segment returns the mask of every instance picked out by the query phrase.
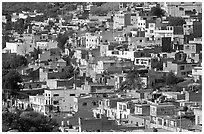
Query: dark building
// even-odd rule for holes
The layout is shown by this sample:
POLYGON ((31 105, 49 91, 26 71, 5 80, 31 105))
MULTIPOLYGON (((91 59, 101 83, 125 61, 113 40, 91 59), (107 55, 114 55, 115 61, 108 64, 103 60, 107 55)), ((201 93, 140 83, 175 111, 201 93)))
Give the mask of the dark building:
POLYGON ((131 24, 131 14, 125 14, 124 17, 124 22, 125 26, 130 26, 131 24))
POLYGON ((193 22, 193 34, 194 38, 201 37, 202 37, 202 22, 193 22))
POLYGON ((187 54, 182 52, 179 52, 175 54, 175 61, 178 62, 185 62, 187 57, 187 54))
POLYGON ((163 37, 162 40, 162 52, 172 52, 173 48, 172 49, 171 37, 163 37))

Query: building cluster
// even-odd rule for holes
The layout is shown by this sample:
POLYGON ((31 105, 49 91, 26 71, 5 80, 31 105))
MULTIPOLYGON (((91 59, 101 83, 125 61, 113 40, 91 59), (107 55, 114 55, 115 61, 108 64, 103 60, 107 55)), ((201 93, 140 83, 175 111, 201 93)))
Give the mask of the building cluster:
MULTIPOLYGON (((201 89, 202 81, 202 3, 196 2, 159 2, 160 6, 165 12, 165 16, 159 17, 150 15, 151 8, 159 5, 158 4, 147 2, 141 3, 118 3, 119 11, 112 11, 105 15, 91 15, 90 12, 94 6, 91 2, 84 5, 78 5, 77 10, 70 13, 74 15, 69 21, 63 18, 49 18, 43 22, 32 21, 32 26, 27 29, 24 33, 20 35, 14 31, 11 31, 14 39, 6 43, 6 47, 3 50, 3 55, 13 54, 26 56, 32 54, 35 49, 39 49, 43 52, 38 54, 38 58, 19 71, 23 75, 28 75, 29 72, 38 70, 39 77, 38 81, 25 81, 23 91, 33 90, 43 90, 43 94, 29 95, 28 99, 19 99, 14 104, 23 110, 30 106, 36 111, 55 118, 62 116, 60 129, 64 132, 85 131, 152 131, 153 127, 160 131, 171 131, 175 132, 184 131, 202 131, 202 87, 201 89), (125 89, 121 91, 121 83, 127 80, 128 72, 132 70, 137 70, 143 86, 140 90, 134 89, 125 89), (171 72, 178 78, 185 80, 181 86, 178 84, 173 86, 178 86, 179 91, 172 91, 173 87, 169 87, 165 86, 164 78, 171 72), (57 39, 59 35, 68 32, 74 32, 68 35, 64 51, 59 48, 57 39), (169 18, 180 17, 186 22, 181 25, 171 25, 169 18), (68 78, 63 78, 64 74, 73 67, 74 76, 68 78), (70 56, 70 65, 62 58, 66 56, 70 56), (55 24, 51 27, 47 27, 51 20, 55 24), (74 73, 78 71, 78 75, 74 73)), ((26 20, 26 16, 30 15, 30 17, 43 14, 22 12, 18 15, 14 13, 10 18, 14 23, 18 17, 26 20)), ((3 15, 3 23, 6 23, 6 19, 3 15)))

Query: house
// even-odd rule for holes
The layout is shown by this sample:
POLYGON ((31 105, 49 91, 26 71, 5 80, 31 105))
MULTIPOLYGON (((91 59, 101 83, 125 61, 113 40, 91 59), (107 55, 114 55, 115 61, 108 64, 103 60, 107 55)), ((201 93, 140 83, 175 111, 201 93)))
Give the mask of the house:
POLYGON ((103 132, 103 131, 105 132, 109 131, 113 129, 115 129, 116 125, 117 125, 115 121, 116 120, 109 120, 105 117, 100 118, 102 119, 87 119, 79 118, 79 132, 103 132))
POLYGON ((101 39, 100 35, 91 33, 86 33, 85 36, 86 41, 85 39, 86 48, 89 49, 93 49, 98 47, 101 41, 101 39))
POLYGON ((31 105, 31 107, 32 107, 34 111, 39 112, 40 112, 44 113, 45 111, 45 102, 44 95, 37 95, 35 96, 29 96, 29 101, 31 105))
POLYGON ((201 3, 199 2, 167 2, 167 9, 168 9, 167 11, 168 15, 176 17, 184 16, 186 15, 185 11, 195 11, 199 13, 200 13, 202 9, 201 3))
MULTIPOLYGON (((124 101, 120 102, 117 102, 117 110, 116 119, 121 119, 119 120, 124 119, 128 119, 128 116, 132 113, 134 113, 135 108, 133 102, 131 101, 124 101)), ((133 101, 133 98, 132 99, 133 101)))
POLYGON ((99 107, 93 110, 94 115, 95 117, 104 115, 104 116, 108 117, 112 119, 118 119, 118 116, 121 116, 116 113, 118 113, 117 110, 118 112, 117 107, 117 102, 128 101, 129 101, 133 98, 119 98, 115 96, 111 96, 111 97, 101 99, 99 102, 99 107))
POLYGON ((142 103, 136 103, 135 106, 134 114, 137 115, 145 116, 149 116, 150 114, 150 104, 144 103, 140 102, 142 103))
POLYGON ((135 51, 121 50, 107 50, 106 52, 106 56, 114 56, 118 58, 129 59, 132 61, 134 61, 135 54, 136 52, 135 51))
POLYGON ((199 62, 201 59, 199 54, 202 52, 202 45, 201 44, 197 44, 191 43, 193 44, 184 44, 183 51, 183 52, 187 54, 187 58, 191 61, 188 62, 192 61, 195 62, 199 62))
POLYGON ((65 69, 66 68, 60 68, 54 67, 56 68, 40 68, 39 71, 39 81, 43 82, 41 81, 47 81, 49 79, 57 79, 65 77, 66 74, 65 69))
POLYGON ((195 82, 201 80, 202 78, 201 79, 202 75, 202 67, 194 67, 192 70, 192 77, 193 77, 195 82))
POLYGON ((30 43, 29 44, 25 43, 17 42, 6 42, 6 47, 3 49, 9 52, 10 53, 15 53, 19 55, 24 55, 29 54, 29 53, 34 51, 34 44, 30 43))
POLYGON ((185 94, 180 92, 163 92, 161 93, 169 99, 182 100, 186 99, 185 98, 185 94))
POLYGON ((7 20, 5 15, 2 15, 2 21, 3 23, 7 23, 7 20))
POLYGON ((41 42, 36 42, 35 48, 46 49, 48 49, 48 42, 46 41, 39 41, 41 42))
POLYGON ((48 89, 44 90, 45 106, 45 111, 46 113, 51 111, 60 112, 58 111, 64 112, 73 111, 74 103, 74 98, 81 95, 82 94, 86 94, 90 92, 88 90, 84 90, 76 89, 76 90, 71 88, 67 89, 61 88, 63 89, 48 89))
POLYGON ((189 21, 187 21, 186 24, 183 24, 184 35, 189 35, 193 33, 193 22, 189 21))
POLYGON ((150 116, 154 117, 158 116, 167 115, 174 115, 175 113, 175 106, 173 104, 165 103, 159 103, 155 104, 151 104, 150 107, 150 116))
POLYGON ((154 68, 156 63, 158 60, 156 58, 146 57, 137 57, 139 58, 135 58, 134 63, 134 65, 138 66, 142 66, 146 68, 151 70, 152 69, 154 68))
POLYGON ((173 35, 174 29, 173 31, 173 26, 166 26, 158 27, 158 29, 156 23, 150 23, 146 24, 149 26, 147 28, 146 26, 145 37, 170 37, 173 42, 173 35))
POLYGON ((171 104, 160 103, 158 104, 151 104, 150 106, 150 110, 151 122, 156 123, 157 121, 156 122, 157 117, 162 116, 166 116, 175 115, 175 106, 171 104))
POLYGON ((87 96, 79 96, 74 98, 74 105, 73 109, 75 112, 82 111, 93 111, 91 110, 98 107, 98 101, 102 98, 100 97, 94 97, 89 95, 87 96))
POLYGON ((114 86, 113 85, 109 85, 97 83, 91 83, 85 82, 85 84, 81 87, 86 90, 90 90, 92 94, 93 93, 106 92, 113 92, 114 86))
POLYGON ((184 77, 182 78, 189 76, 187 75, 192 73, 192 69, 197 66, 198 66, 198 63, 191 63, 181 62, 167 61, 168 62, 164 62, 163 65, 163 70, 169 72, 171 71, 175 73, 174 74, 178 77, 184 77))
POLYGON ((124 17, 125 19, 125 14, 121 11, 116 13, 115 12, 113 19, 113 29, 119 29, 125 26, 125 21, 124 17))
POLYGON ((202 109, 200 108, 196 108, 198 109, 194 109, 195 121, 195 125, 202 125, 202 109))
POLYGON ((40 62, 43 61, 49 61, 47 60, 58 61, 56 60, 60 59, 61 56, 60 51, 58 48, 51 48, 53 49, 45 50, 40 54, 38 55, 38 59, 40 62))

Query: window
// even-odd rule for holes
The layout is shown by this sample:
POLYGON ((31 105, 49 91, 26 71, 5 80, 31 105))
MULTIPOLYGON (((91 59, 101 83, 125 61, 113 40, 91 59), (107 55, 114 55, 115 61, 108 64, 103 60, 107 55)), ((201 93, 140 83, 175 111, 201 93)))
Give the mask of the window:
POLYGON ((127 110, 126 105, 123 105, 123 110, 126 111, 127 110))
POLYGON ((152 24, 150 24, 150 27, 154 27, 154 25, 152 24))
POLYGON ((194 57, 195 57, 195 53, 192 53, 191 56, 194 57))
POLYGON ((184 11, 184 8, 180 7, 179 9, 180 11, 184 11))
POLYGON ((91 103, 94 105, 95 107, 97 104, 95 101, 91 103))
POLYGON ((53 96, 59 96, 59 94, 53 94, 53 96))
POLYGON ((188 45, 184 48, 189 49, 189 45, 188 45))
POLYGON ((75 94, 70 94, 70 96, 75 96, 75 94))
POLYGON ((186 75, 186 72, 181 72, 181 75, 186 75))
POLYGON ((139 64, 139 59, 136 59, 136 63, 139 64))
POLYGON ((185 67, 184 66, 180 66, 180 70, 184 70, 185 67))
POLYGON ((55 105, 59 105, 59 101, 53 101, 54 106, 55 105))
POLYGON ((87 106, 87 103, 85 102, 83 102, 82 106, 87 106))
POLYGON ((119 104, 119 109, 122 110, 122 106, 123 105, 119 104))
POLYGON ((153 33, 153 30, 150 30, 150 33, 153 33))

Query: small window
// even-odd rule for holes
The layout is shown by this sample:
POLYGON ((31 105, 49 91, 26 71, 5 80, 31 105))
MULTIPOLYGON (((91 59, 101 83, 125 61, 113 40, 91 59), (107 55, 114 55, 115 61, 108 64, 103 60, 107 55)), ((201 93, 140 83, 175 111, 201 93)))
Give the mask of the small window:
POLYGON ((85 102, 83 102, 82 106, 87 106, 87 103, 85 102))
POLYGON ((53 101, 54 106, 55 105, 59 105, 59 101, 53 101))
POLYGON ((59 94, 53 94, 53 96, 59 96, 59 94))
POLYGON ((184 8, 180 7, 179 9, 180 11, 184 11, 184 8))
POLYGON ((75 94, 70 94, 70 96, 75 96, 75 94))
POLYGON ((180 70, 184 70, 185 67, 184 66, 180 66, 180 70))
POLYGON ((95 107, 97 104, 95 101, 91 103, 94 105, 95 107))
POLYGON ((186 72, 181 72, 181 75, 186 75, 186 72))

